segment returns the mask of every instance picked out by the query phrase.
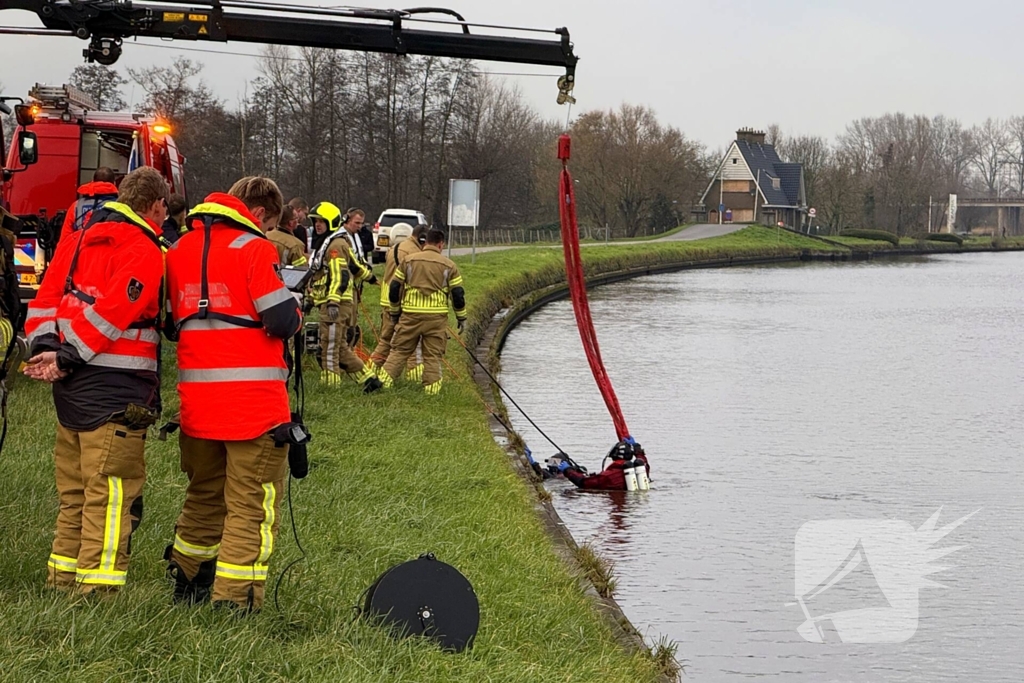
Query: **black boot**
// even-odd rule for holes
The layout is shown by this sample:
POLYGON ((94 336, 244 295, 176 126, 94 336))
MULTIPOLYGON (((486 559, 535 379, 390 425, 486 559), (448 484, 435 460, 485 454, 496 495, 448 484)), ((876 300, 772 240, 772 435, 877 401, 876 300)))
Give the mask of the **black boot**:
POLYGON ((371 377, 365 381, 363 387, 363 394, 369 394, 375 392, 383 388, 384 386, 380 379, 376 377, 371 377))
POLYGON ((173 601, 177 603, 189 601, 189 597, 192 592, 192 582, 187 577, 184 570, 176 563, 171 560, 173 545, 168 545, 165 550, 164 559, 168 561, 167 574, 174 582, 173 601))
POLYGON ((175 581, 173 597, 175 603, 184 603, 190 605, 202 604, 210 599, 215 578, 216 559, 207 560, 200 564, 199 570, 193 579, 188 579, 184 569, 170 559, 173 546, 168 546, 165 551, 164 559, 168 561, 167 574, 175 581))
POLYGON ((211 559, 201 563, 197 574, 192 581, 192 604, 201 604, 209 601, 212 595, 212 588, 214 583, 216 570, 216 559, 211 559))

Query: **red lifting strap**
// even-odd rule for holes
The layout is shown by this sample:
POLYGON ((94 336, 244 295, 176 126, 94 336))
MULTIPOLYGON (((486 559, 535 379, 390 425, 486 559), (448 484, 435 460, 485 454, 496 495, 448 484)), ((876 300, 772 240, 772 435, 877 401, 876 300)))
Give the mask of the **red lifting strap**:
POLYGON ((591 316, 580 249, 573 180, 567 166, 570 155, 570 135, 561 135, 558 144, 558 158, 562 160, 563 167, 560 177, 560 213, 561 233, 566 266, 566 274, 578 328, 586 356, 599 389, 614 423, 619 441, 631 436, 601 356, 596 333, 591 316))

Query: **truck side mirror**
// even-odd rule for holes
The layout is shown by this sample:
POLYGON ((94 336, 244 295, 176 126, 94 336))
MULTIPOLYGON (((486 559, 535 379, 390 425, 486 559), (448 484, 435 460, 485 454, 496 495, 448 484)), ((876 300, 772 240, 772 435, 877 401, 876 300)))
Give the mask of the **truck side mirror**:
POLYGON ((35 164, 38 160, 37 138, 35 133, 22 130, 18 134, 18 146, 20 163, 24 166, 35 164))

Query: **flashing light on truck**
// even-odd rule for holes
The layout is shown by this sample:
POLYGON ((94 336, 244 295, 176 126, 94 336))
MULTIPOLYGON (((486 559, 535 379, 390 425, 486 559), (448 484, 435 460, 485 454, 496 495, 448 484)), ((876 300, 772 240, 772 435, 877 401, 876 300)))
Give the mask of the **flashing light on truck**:
POLYGON ((88 95, 71 86, 35 85, 27 101, 16 106, 17 125, 0 186, 0 200, 19 220, 21 228, 16 247, 16 265, 22 302, 26 303, 34 297, 56 248, 67 209, 76 201, 78 186, 91 182, 97 167, 113 168, 117 183, 134 168, 145 165, 153 167, 163 174, 172 192, 185 196, 184 158, 178 150, 167 123, 147 115, 100 111, 88 95))

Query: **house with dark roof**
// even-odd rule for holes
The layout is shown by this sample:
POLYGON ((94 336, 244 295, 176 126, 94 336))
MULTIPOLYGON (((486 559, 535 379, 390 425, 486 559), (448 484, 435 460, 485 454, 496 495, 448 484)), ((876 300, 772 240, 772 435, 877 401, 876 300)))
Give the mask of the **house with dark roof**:
POLYGON ((773 145, 765 143, 765 132, 742 128, 714 173, 712 181, 701 198, 701 207, 696 211, 698 219, 711 223, 728 222, 773 225, 781 222, 785 226, 799 229, 803 225, 807 209, 805 185, 802 164, 783 163, 773 145), (720 206, 724 209, 723 216, 719 215, 720 206))

